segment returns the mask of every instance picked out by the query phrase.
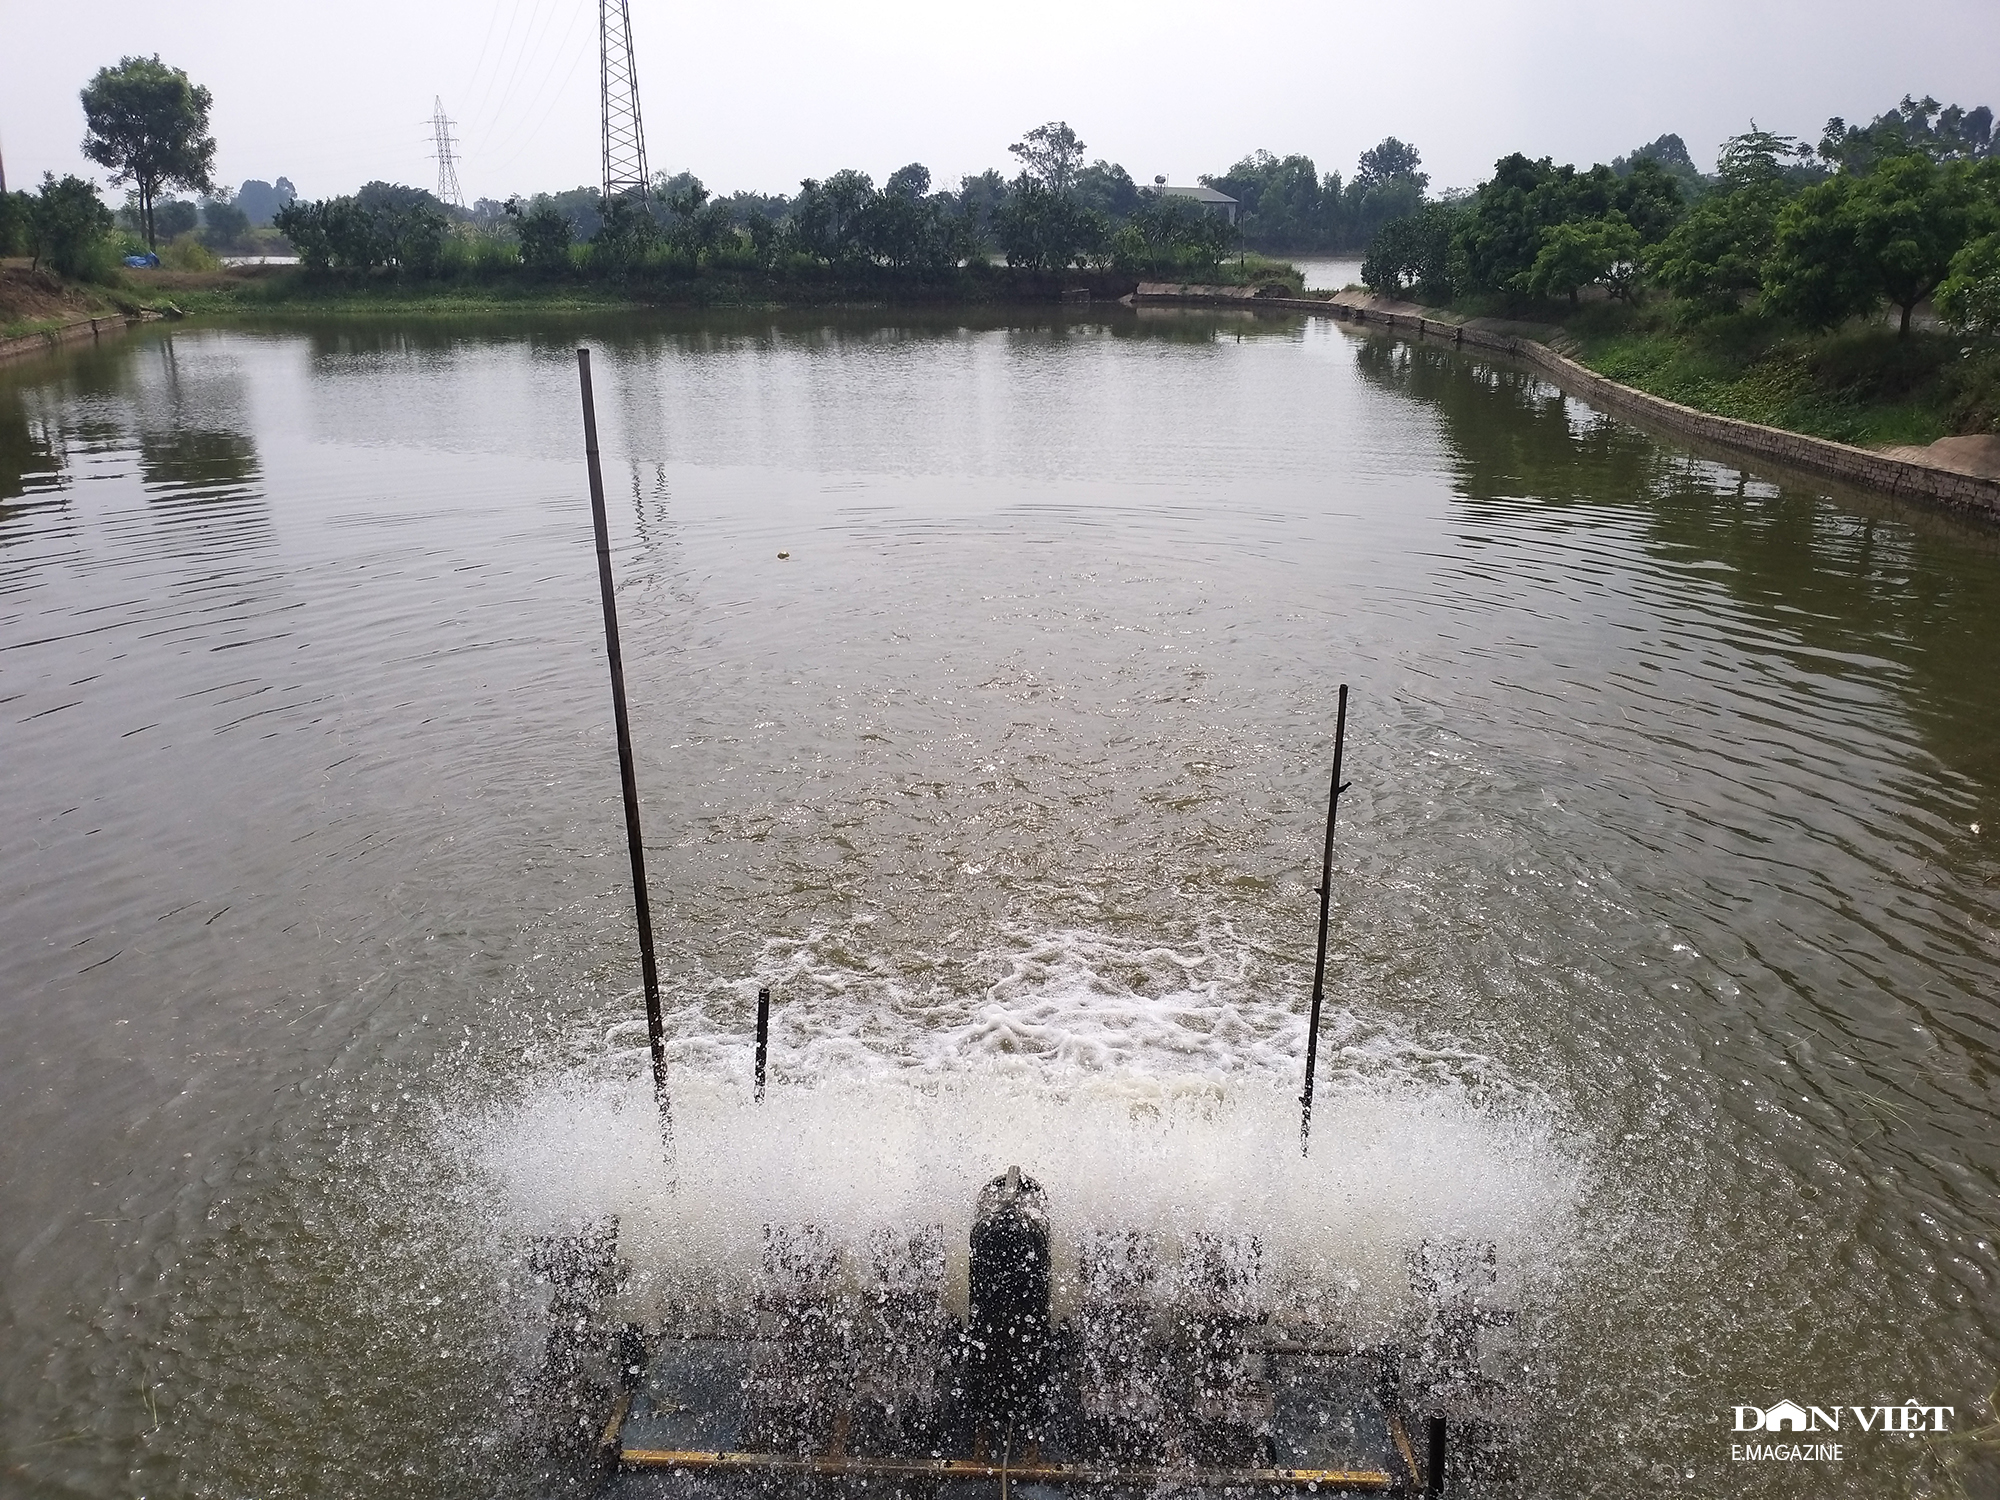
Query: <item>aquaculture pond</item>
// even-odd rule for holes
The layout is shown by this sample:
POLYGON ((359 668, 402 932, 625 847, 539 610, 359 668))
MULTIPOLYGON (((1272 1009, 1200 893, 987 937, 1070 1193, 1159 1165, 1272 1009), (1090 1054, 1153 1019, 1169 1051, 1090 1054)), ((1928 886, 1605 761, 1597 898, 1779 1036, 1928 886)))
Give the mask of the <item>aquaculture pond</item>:
POLYGON ((1315 319, 1167 310, 1081 309, 169 327, 0 372, 0 1492, 29 1497, 535 1494, 512 1395, 539 1352, 534 1237, 617 1213, 638 1299, 728 1295, 765 1222, 813 1223, 847 1246, 879 1228, 937 1222, 960 1248, 979 1183, 1018 1162, 1048 1193, 1060 1305, 1073 1236, 1094 1225, 1257 1235, 1273 1296, 1314 1299, 1365 1339, 1408 1313, 1407 1255, 1426 1241, 1492 1242, 1512 1324, 1488 1335, 1523 1490, 1557 1496, 1952 1494, 1995 1484, 1996 915, 2000 915, 2000 532, 1721 463, 1588 409, 1528 372, 1315 319), (576 347, 593 353, 677 1120, 671 1167, 652 1108, 578 411, 576 347), (1296 1117, 1338 684, 1352 687, 1312 1154, 1300 1156, 1296 1117), (1839 1459, 1748 1459, 1740 1406, 1840 1408, 1839 1459), (1953 1407, 1938 1432, 1863 1431, 1853 1407, 1953 1407), (751 1102, 752 1028, 759 987, 774 993, 768 1101, 751 1102))

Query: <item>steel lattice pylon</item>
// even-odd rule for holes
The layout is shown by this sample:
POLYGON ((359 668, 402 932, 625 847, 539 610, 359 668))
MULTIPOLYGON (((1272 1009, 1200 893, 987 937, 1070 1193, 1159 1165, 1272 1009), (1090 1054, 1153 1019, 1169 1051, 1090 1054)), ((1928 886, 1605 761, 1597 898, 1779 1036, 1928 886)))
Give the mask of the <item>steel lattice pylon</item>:
POLYGON ((443 202, 463 208, 464 204, 456 168, 455 139, 450 132, 454 122, 446 118, 440 97, 435 97, 432 123, 438 172, 438 198, 443 202))
POLYGON ((603 145, 603 191, 606 198, 631 195, 644 203, 648 194, 648 175, 628 0, 600 0, 600 61, 603 145))

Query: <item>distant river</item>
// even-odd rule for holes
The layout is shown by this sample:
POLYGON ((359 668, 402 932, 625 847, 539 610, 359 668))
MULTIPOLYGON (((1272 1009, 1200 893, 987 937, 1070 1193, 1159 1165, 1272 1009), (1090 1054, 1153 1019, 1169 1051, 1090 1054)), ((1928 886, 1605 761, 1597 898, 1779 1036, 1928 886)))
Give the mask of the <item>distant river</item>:
POLYGON ((728 1273, 764 1219, 815 1219, 843 1237, 923 1216, 962 1232, 976 1183, 1016 1160, 1047 1183, 1060 1242, 1087 1223, 1218 1224, 1263 1236, 1272 1289, 1368 1330, 1401 1316, 1405 1253, 1427 1237, 1493 1241, 1517 1321, 1492 1344, 1531 1494, 1939 1495, 1992 1486, 1996 1332, 1996 923, 2000 921, 2000 536, 1883 502, 1749 477, 1573 403, 1531 374, 1314 320, 1094 309, 1068 314, 809 314, 164 329, 0 375, 0 1488, 7 1496, 483 1496, 516 1491, 505 1397, 530 1349, 523 1245, 587 1212, 620 1212, 642 1299, 728 1273), (576 400, 575 346, 593 346, 673 1066, 680 1189, 670 1194, 651 1112, 576 400), (1732 1463, 1734 1406, 1954 1405, 1953 1436, 1847 1433, 1840 1463, 1732 1463), (1297 1156, 1296 1104, 1336 685, 1353 688, 1313 1155, 1297 1156), (772 1102, 749 1105, 749 1029, 760 984, 775 991, 772 1102))

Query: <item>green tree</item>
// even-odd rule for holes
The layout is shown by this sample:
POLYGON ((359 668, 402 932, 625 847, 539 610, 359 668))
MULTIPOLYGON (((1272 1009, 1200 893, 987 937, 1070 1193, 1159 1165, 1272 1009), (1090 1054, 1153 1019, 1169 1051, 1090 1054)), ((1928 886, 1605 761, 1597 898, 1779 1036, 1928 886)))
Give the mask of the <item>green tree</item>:
POLYGON ((1100 159, 1079 171, 1072 189, 1081 203, 1112 221, 1124 220, 1140 208, 1142 196, 1138 186, 1123 166, 1100 159))
POLYGON ((658 223, 635 197, 620 196, 602 200, 599 226, 590 241, 590 265, 619 274, 627 273, 639 266, 661 239, 658 223))
POLYGON ((882 190, 885 196, 911 201, 920 200, 929 194, 931 183, 931 174, 928 168, 919 163, 912 162, 890 174, 882 190))
POLYGON ((393 249, 382 232, 378 214, 354 195, 335 198, 324 202, 324 221, 334 263, 344 269, 365 272, 388 262, 393 249))
POLYGON ((270 224, 277 210, 297 197, 296 191, 289 179, 281 176, 273 183, 255 179, 245 181, 238 190, 235 201, 237 206, 244 211, 252 225, 261 227, 270 224))
POLYGON ((1900 104, 1865 126, 1849 127, 1837 116, 1828 121, 1819 146, 1820 157, 1850 172, 1865 172, 1884 159, 1901 154, 1919 154, 1938 162, 1982 159, 2000 152, 2000 140, 1994 136, 1992 108, 1983 105, 1970 110, 1955 106, 1944 106, 1929 96, 1919 101, 1906 95, 1900 104))
POLYGON ((1942 284, 1958 251, 1995 220, 1991 192, 1982 191, 1987 170, 1965 162, 1940 163, 1914 153, 1889 157, 1864 176, 1843 174, 1804 190, 1779 213, 1773 253, 1764 275, 1764 297, 1770 308, 1811 328, 1831 329, 1852 316, 1870 314, 1886 300, 1900 310, 1899 334, 1907 337, 1914 308, 1942 284))
MULTIPOLYGON (((197 203, 184 199, 165 198, 154 201, 152 212, 157 241, 167 242, 194 231, 200 222, 200 211, 197 203)), ((146 232, 145 214, 137 190, 128 190, 124 203, 114 214, 119 225, 144 239, 146 232)))
POLYGON ((744 229, 750 240, 753 259, 759 267, 768 268, 773 265, 783 245, 783 234, 780 224, 762 209, 752 209, 744 223, 744 229))
POLYGON ((1111 265, 1128 274, 1184 275, 1211 273, 1233 244, 1234 230, 1225 218, 1193 200, 1149 192, 1128 220, 1108 237, 1107 247, 1111 265))
MULTIPOLYGON (((1685 214, 1687 199, 1680 180, 1651 158, 1642 158, 1612 188, 1610 210, 1599 217, 1615 214, 1631 228, 1641 244, 1650 245, 1659 243, 1685 214)), ((1601 184, 1604 168, 1592 168, 1591 181, 1601 184)))
POLYGON ((172 240, 194 232, 199 222, 199 206, 190 200, 172 199, 154 204, 153 219, 159 239, 172 240))
POLYGON ((10 192, 0 191, 0 256, 19 254, 31 243, 32 196, 20 191, 10 192))
POLYGON ((1718 154, 1717 173, 1725 186, 1734 187, 1773 183, 1788 183, 1796 187, 1824 175, 1811 167, 1812 148, 1795 138, 1758 129, 1753 122, 1751 130, 1726 140, 1718 154))
POLYGON ((444 206, 429 190, 404 184, 375 180, 363 185, 354 196, 360 206, 372 213, 392 216, 407 213, 420 207, 428 207, 443 214, 444 206))
POLYGON ((1009 190, 1007 182, 997 170, 990 168, 977 176, 969 175, 962 177, 959 191, 956 195, 960 211, 967 219, 982 241, 990 234, 993 217, 1006 200, 1009 190))
POLYGON ((87 129, 82 151, 90 159, 113 170, 113 183, 132 182, 138 191, 143 229, 149 246, 157 246, 152 206, 161 187, 176 185, 192 190, 210 190, 216 142, 207 130, 212 97, 208 89, 192 84, 185 72, 165 66, 156 55, 151 58, 124 57, 117 66, 101 69, 81 93, 87 129))
POLYGON ((296 200, 280 209, 272 221, 310 270, 333 268, 363 273, 388 265, 418 276, 436 275, 442 268, 450 225, 436 199, 423 190, 379 182, 366 185, 359 194, 315 202, 296 200))
POLYGON ((659 213, 665 243, 677 254, 685 257, 691 266, 699 265, 704 255, 710 255, 735 241, 734 214, 730 204, 714 201, 702 182, 690 174, 682 174, 681 180, 660 196, 659 213))
POLYGON ((1637 302, 1644 275, 1644 243, 1638 228, 1629 222, 1622 211, 1614 210, 1599 222, 1601 244, 1607 258, 1600 278, 1614 298, 1630 302, 1637 302))
POLYGON ((1718 157, 1716 189, 1701 198, 1648 257, 1649 274, 1659 285, 1705 312, 1729 311, 1761 286, 1764 268, 1775 244, 1777 215, 1796 189, 1793 167, 1809 149, 1794 139, 1754 129, 1725 142, 1718 157))
POLYGON ((1238 199, 1237 227, 1243 242, 1253 248, 1292 251, 1332 250, 1343 246, 1342 181, 1338 172, 1321 179, 1312 158, 1301 155, 1278 157, 1261 149, 1238 161, 1224 174, 1199 177, 1201 183, 1238 199))
POLYGON ((508 201, 505 212, 516 218, 522 264, 530 270, 545 273, 568 269, 574 230, 568 218, 546 203, 525 211, 517 199, 508 201))
POLYGON ((1465 219, 1465 208, 1455 203, 1433 203, 1414 214, 1389 221, 1376 233, 1360 272, 1362 282, 1382 295, 1398 296, 1410 288, 1425 302, 1436 304, 1450 301, 1457 291, 1462 272, 1456 273, 1455 238, 1465 219))
POLYGON ((1391 136, 1361 155, 1354 179, 1345 186, 1340 212, 1348 236, 1361 243, 1370 243, 1383 224, 1414 215, 1421 209, 1429 176, 1419 170, 1421 159, 1416 148, 1391 136))
POLYGON ((1782 188, 1773 184, 1708 195, 1669 233, 1648 260, 1652 280, 1703 311, 1718 312, 1734 309, 1745 294, 1755 292, 1761 285, 1764 266, 1775 241, 1777 215, 1786 198, 1782 188))
POLYGON ((1023 139, 1010 145, 1007 150, 1019 159, 1027 176, 1051 193, 1067 194, 1074 185, 1084 159, 1085 145, 1065 121, 1050 121, 1027 132, 1023 139))
POLYGON ((308 270, 323 271, 329 268, 333 255, 332 236, 328 222, 328 205, 324 202, 311 202, 295 199, 282 205, 274 212, 273 226, 288 242, 308 270))
POLYGON ((1666 133, 1647 145, 1636 148, 1630 155, 1615 158, 1611 164, 1613 174, 1622 177, 1629 176, 1641 162, 1650 162, 1676 181, 1684 198, 1691 202, 1697 199, 1706 191, 1707 184, 1699 170, 1692 161, 1684 141, 1677 133, 1666 133))
MULTIPOLYGON (((1680 185, 1655 162, 1641 159, 1623 179, 1601 164, 1582 172, 1572 165, 1556 167, 1548 157, 1534 162, 1517 153, 1497 162, 1494 177, 1476 192, 1459 238, 1469 288, 1503 292, 1533 292, 1543 295, 1569 275, 1588 244, 1595 250, 1601 237, 1592 232, 1549 240, 1547 232, 1559 225, 1623 222, 1642 246, 1656 244, 1668 234, 1683 212, 1680 185), (1550 257, 1539 280, 1533 269, 1546 253, 1550 257)), ((1620 255, 1615 262, 1636 268, 1638 260, 1620 255)))
MULTIPOLYGON (((1567 221, 1547 227, 1542 233, 1540 249, 1525 278, 1525 289, 1536 296, 1566 296, 1573 306, 1579 303, 1581 288, 1608 279, 1616 258, 1608 220, 1567 221)), ((1632 235, 1629 226, 1622 226, 1627 236, 1632 235)))
POLYGON ((398 268, 418 276, 429 277, 437 275, 443 267, 445 245, 450 233, 450 222, 435 202, 415 204, 401 213, 380 216, 378 220, 389 249, 389 258, 398 268))
POLYGON ((1355 180, 1364 190, 1385 183, 1403 181, 1413 183, 1419 192, 1428 186, 1429 176, 1420 171, 1421 159, 1418 148, 1389 136, 1375 147, 1363 152, 1360 156, 1355 180))
POLYGON ((917 190, 928 185, 929 173, 913 165, 892 175, 889 186, 861 214, 860 234, 866 258, 904 270, 935 273, 947 270, 978 252, 979 240, 971 220, 961 209, 957 196, 947 193, 929 194, 917 190))
POLYGON ((211 248, 226 249, 238 246, 248 237, 251 225, 248 215, 225 195, 206 201, 201 208, 205 241, 211 248))
POLYGON ((836 266, 854 265, 871 258, 867 245, 868 218, 876 197, 871 176, 856 169, 843 169, 822 182, 806 178, 792 204, 787 236, 791 250, 836 266))
POLYGON ((1934 301, 1939 317, 1954 331, 1989 337, 2000 335, 2000 233, 1988 233, 1967 244, 1953 257, 1946 280, 1938 287, 1934 301))
POLYGON ((104 274, 110 260, 103 243, 114 227, 113 215, 100 199, 95 184, 68 174, 59 180, 46 172, 39 192, 30 202, 28 227, 36 269, 45 261, 61 275, 78 278, 104 274))
POLYGON ((992 229, 1010 265, 1052 270, 1080 264, 1105 247, 1110 228, 1102 216, 1079 203, 1071 194, 1052 190, 1025 172, 1014 182, 1007 201, 993 214, 992 229))
POLYGON ((1459 238, 1472 288, 1494 291, 1510 290, 1532 265, 1542 248, 1542 231, 1577 215, 1571 212, 1573 195, 1568 190, 1575 176, 1574 167, 1556 168, 1549 157, 1534 162, 1517 152, 1497 161, 1493 177, 1479 186, 1459 238))

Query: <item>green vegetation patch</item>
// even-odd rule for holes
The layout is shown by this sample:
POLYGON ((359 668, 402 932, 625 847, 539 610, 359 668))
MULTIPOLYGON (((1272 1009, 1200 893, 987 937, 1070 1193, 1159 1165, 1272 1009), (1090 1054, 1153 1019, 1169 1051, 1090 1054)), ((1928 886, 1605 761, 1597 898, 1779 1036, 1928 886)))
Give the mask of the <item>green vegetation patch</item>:
POLYGON ((1989 430, 2000 405, 2000 354, 1953 337, 1924 331, 1901 337, 1886 327, 1864 327, 1816 338, 1749 316, 1714 319, 1686 330, 1658 320, 1620 319, 1609 309, 1603 315, 1570 323, 1576 359, 1611 379, 1703 411, 1862 446, 1925 444, 1955 432, 1989 430))

